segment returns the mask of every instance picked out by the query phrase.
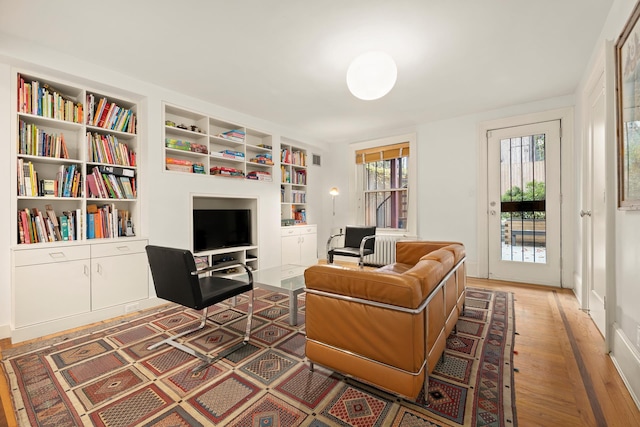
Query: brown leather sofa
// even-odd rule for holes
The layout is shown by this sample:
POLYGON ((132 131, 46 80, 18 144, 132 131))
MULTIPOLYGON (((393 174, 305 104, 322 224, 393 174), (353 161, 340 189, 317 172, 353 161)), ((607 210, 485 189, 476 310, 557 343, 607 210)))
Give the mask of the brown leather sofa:
POLYGON ((415 400, 422 389, 428 390, 428 377, 445 349, 447 337, 453 329, 464 305, 466 280, 464 245, 454 242, 412 241, 399 241, 396 245, 396 262, 375 270, 358 269, 335 265, 314 265, 305 270, 306 296, 306 356, 312 365, 317 364, 399 395, 415 400))

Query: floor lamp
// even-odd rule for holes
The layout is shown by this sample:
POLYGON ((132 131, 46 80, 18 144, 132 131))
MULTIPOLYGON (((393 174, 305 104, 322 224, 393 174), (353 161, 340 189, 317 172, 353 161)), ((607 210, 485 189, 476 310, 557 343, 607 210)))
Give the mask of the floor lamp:
POLYGON ((329 193, 332 197, 333 211, 333 216, 335 216, 335 198, 338 194, 339 196, 339 191, 337 187, 332 187, 329 192, 329 193))

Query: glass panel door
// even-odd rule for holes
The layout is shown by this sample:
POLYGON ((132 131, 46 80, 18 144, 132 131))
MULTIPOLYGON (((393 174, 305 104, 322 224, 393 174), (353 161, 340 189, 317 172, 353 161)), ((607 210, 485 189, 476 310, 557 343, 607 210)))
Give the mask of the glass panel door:
POLYGON ((561 279, 561 258, 560 171, 560 121, 552 121, 489 131, 487 136, 488 150, 488 180, 489 214, 488 218, 489 244, 489 277, 495 279, 559 286, 561 279))

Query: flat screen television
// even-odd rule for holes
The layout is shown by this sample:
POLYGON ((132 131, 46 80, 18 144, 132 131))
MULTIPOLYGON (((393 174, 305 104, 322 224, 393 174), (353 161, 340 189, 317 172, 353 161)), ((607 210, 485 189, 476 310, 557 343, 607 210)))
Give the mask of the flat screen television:
POLYGON ((199 252, 230 247, 251 245, 251 211, 248 209, 231 209, 227 210, 215 209, 197 209, 193 211, 193 230, 194 252, 199 252))

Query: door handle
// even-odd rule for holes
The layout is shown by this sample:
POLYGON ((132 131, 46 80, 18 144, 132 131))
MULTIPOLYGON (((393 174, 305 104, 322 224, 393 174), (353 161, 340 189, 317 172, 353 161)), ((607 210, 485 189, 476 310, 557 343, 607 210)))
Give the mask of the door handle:
POLYGON ((496 211, 494 210, 490 210, 490 214, 493 216, 497 215, 496 214, 496 211))
POLYGON ((584 211, 585 210, 581 210, 580 213, 580 217, 589 216, 590 218, 592 214, 590 210, 584 211))

